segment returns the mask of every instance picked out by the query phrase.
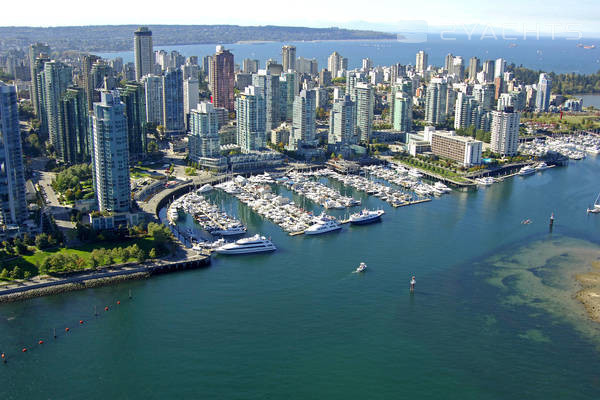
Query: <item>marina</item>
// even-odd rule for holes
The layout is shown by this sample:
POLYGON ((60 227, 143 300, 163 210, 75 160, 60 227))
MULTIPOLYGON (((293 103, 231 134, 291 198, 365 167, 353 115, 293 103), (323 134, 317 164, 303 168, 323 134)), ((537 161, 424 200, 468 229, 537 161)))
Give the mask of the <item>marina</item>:
POLYGON ((361 201, 341 194, 335 189, 328 187, 322 183, 309 179, 316 174, 308 172, 304 173, 298 172, 292 172, 276 181, 299 195, 306 197, 316 203, 327 209, 343 209, 362 205, 361 201))
POLYGON ((552 153, 556 153, 565 156, 572 160, 582 160, 588 155, 596 155, 600 154, 600 137, 595 135, 581 134, 576 135, 569 135, 550 137, 545 138, 545 140, 540 139, 536 139, 530 142, 524 142, 519 145, 519 152, 525 154, 537 157, 543 157, 552 153))

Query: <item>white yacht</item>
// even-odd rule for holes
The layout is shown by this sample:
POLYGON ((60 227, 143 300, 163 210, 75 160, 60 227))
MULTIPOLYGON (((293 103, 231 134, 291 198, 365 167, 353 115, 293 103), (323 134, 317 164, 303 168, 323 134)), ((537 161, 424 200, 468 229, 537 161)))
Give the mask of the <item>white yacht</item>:
POLYGON ((257 235, 247 238, 240 239, 233 243, 229 243, 216 248, 215 251, 220 254, 245 254, 265 252, 275 251, 276 249, 275 245, 269 240, 264 237, 257 234, 257 235))
POLYGON ((212 185, 209 184, 205 184, 197 190, 197 194, 198 192, 199 194, 209 192, 213 189, 212 185))
POLYGON ((540 162, 540 163, 536 165, 535 169, 538 171, 544 170, 549 168, 547 164, 544 162, 540 162))
POLYGON ((210 231, 211 234, 214 235, 228 236, 241 235, 246 233, 246 227, 242 225, 234 225, 236 226, 231 226, 223 227, 222 229, 218 229, 210 231))
POLYGON ((492 177, 483 177, 481 178, 476 178, 475 180, 477 184, 481 185, 485 185, 485 186, 493 184, 495 181, 496 180, 492 177))
POLYGON ((353 272, 358 273, 363 272, 367 269, 367 265, 363 262, 361 262, 357 269, 353 272))
POLYGON ((372 223, 380 220, 382 215, 385 213, 384 210, 378 209, 380 210, 369 210, 365 209, 358 213, 352 214, 349 219, 351 224, 355 224, 359 225, 372 223))
POLYGON ((518 174, 522 176, 531 174, 535 172, 536 171, 535 168, 532 167, 528 165, 520 169, 519 173, 518 174))
POLYGON ((312 235, 321 234, 334 231, 341 230, 342 226, 338 221, 331 217, 322 214, 316 221, 313 225, 310 226, 303 232, 307 235, 312 235))

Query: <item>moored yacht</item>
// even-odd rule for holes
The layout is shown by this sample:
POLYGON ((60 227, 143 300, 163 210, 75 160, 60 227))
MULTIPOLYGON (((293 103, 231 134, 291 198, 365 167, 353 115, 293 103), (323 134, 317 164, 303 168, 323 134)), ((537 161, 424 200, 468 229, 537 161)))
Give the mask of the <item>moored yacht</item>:
POLYGON ((528 165, 527 165, 520 169, 520 170, 518 174, 522 176, 531 174, 535 172, 536 170, 532 167, 528 165))
POLYGON ((237 235, 241 235, 246 233, 246 227, 242 225, 236 225, 232 226, 229 226, 222 228, 209 231, 212 235, 231 236, 237 235))
POLYGON ((222 254, 245 254, 275 251, 276 249, 275 245, 269 240, 264 237, 257 234, 257 235, 247 238, 240 239, 233 243, 226 244, 215 249, 215 252, 222 254))
POLYGON ((380 220, 382 215, 385 213, 382 209, 376 210, 369 210, 365 209, 360 212, 352 214, 349 219, 351 224, 361 225, 362 224, 369 224, 380 220))
POLYGON ((327 216, 323 214, 318 218, 317 218, 315 223, 307 228, 304 232, 307 235, 313 235, 325 233, 339 230, 343 227, 335 218, 327 216))
POLYGON ((536 165, 535 169, 539 171, 544 170, 550 167, 544 162, 540 162, 540 163, 536 165))

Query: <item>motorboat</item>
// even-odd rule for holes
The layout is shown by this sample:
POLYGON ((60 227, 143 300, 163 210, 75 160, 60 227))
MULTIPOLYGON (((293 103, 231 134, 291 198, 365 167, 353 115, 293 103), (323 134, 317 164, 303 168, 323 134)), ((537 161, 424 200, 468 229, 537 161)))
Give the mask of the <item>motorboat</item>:
POLYGON ((544 170, 549 168, 547 164, 544 162, 540 162, 540 163, 536 165, 535 169, 538 171, 544 170))
POLYGON ((363 262, 362 261, 354 272, 356 273, 360 273, 365 271, 367 269, 367 265, 363 262))
POLYGON ((593 208, 588 208, 587 211, 588 213, 592 213, 597 214, 595 213, 600 213, 600 193, 599 193, 592 207, 593 208))
POLYGON ((380 220, 382 215, 385 213, 384 210, 378 209, 380 210, 369 210, 365 209, 360 212, 352 214, 349 219, 351 224, 361 225, 368 224, 375 222, 380 220))
POLYGON ((197 193, 203 193, 210 192, 213 188, 213 186, 209 184, 205 184, 197 190, 197 193))
POLYGON ((496 180, 492 177, 483 177, 475 179, 475 180, 477 184, 487 186, 493 184, 495 181, 496 180))
POLYGON ((518 174, 522 176, 533 174, 536 170, 532 167, 528 165, 525 166, 519 170, 518 174))
POLYGON ((240 239, 232 243, 228 243, 216 248, 215 251, 220 254, 246 254, 266 252, 275 251, 276 249, 275 245, 269 240, 263 236, 257 234, 251 237, 240 239))
POLYGON ((334 218, 323 214, 317 218, 315 223, 308 227, 304 232, 304 234, 309 235, 315 235, 340 230, 343 226, 334 218))
POLYGON ((213 230, 209 231, 212 235, 231 236, 240 235, 245 234, 247 230, 245 226, 241 225, 236 225, 234 226, 230 226, 213 230))

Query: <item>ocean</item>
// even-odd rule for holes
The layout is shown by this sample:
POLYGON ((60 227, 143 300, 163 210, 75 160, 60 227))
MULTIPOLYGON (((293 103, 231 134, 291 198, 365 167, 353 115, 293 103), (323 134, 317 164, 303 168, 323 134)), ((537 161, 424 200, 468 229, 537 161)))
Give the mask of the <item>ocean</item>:
MULTIPOLYGON (((343 56, 348 58, 349 68, 359 68, 362 64, 362 58, 370 57, 375 65, 391 65, 395 63, 414 64, 416 53, 421 49, 429 54, 429 64, 443 66, 445 56, 449 53, 465 58, 465 68, 471 57, 476 56, 482 60, 504 58, 509 62, 536 70, 553 71, 559 73, 594 73, 600 70, 600 39, 580 40, 586 45, 596 44, 596 49, 585 49, 575 45, 580 42, 563 38, 535 37, 532 33, 527 39, 505 40, 500 37, 493 38, 488 36, 474 35, 469 38, 463 35, 445 35, 454 40, 445 40, 439 35, 429 34, 426 41, 411 43, 399 41, 338 41, 241 43, 224 45, 234 53, 236 63, 241 65, 244 58, 259 59, 263 68, 266 61, 271 58, 281 61, 281 47, 285 44, 294 44, 297 49, 297 57, 317 58, 319 69, 327 67, 327 58, 333 51, 337 51, 343 56)), ((176 50, 186 56, 196 56, 201 57, 215 53, 215 45, 185 45, 164 47, 156 46, 155 50, 176 50)), ((98 53, 102 58, 122 57, 125 62, 133 62, 133 51, 126 52, 98 53)))
MULTIPOLYGON (((59 398, 63 399, 98 398, 341 399, 449 398, 466 399, 590 399, 600 397, 600 325, 588 320, 582 307, 572 296, 577 287, 573 277, 600 257, 600 216, 585 213, 600 189, 597 179, 600 159, 590 158, 525 177, 515 177, 476 191, 455 192, 427 203, 394 209, 381 200, 323 180, 364 201, 364 207, 385 209, 382 223, 364 226, 345 226, 341 232, 313 237, 288 235, 231 196, 214 190, 208 197, 248 226, 248 232, 270 236, 279 249, 271 254, 231 257, 217 255, 209 268, 162 275, 147 280, 0 305, 0 350, 8 354, 8 363, 0 366, 2 399, 59 398), (370 267, 364 275, 351 273, 362 260, 370 267), (416 293, 408 293, 410 276, 416 275, 416 293), (556 218, 552 233, 548 223, 551 212, 556 218), (526 218, 533 220, 529 226, 520 223, 526 218), (103 311, 94 318, 94 306, 103 311), (54 327, 59 337, 51 338, 54 327)), ((319 213, 322 208, 281 188, 280 192, 302 203, 309 209, 319 213)))

